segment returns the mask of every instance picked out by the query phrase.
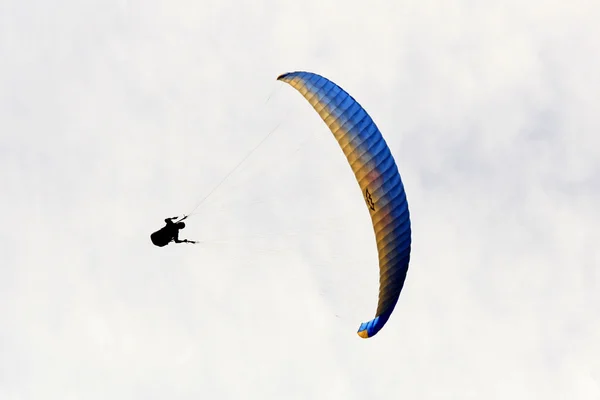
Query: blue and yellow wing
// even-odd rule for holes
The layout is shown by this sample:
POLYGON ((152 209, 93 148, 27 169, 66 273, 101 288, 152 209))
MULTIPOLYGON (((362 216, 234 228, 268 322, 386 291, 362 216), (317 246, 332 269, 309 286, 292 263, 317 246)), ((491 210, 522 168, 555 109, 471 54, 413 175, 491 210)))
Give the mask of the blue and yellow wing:
POLYGON ((365 199, 372 221, 375 234, 379 258, 380 276, 379 299, 375 318, 360 325, 358 335, 363 338, 372 337, 385 325, 396 305, 406 277, 410 258, 411 244, 411 229, 409 211, 404 187, 394 159, 381 133, 369 115, 356 100, 340 87, 331 81, 319 75, 308 72, 292 72, 280 75, 277 79, 287 83, 302 94, 319 114, 334 135, 346 157, 354 173, 365 199))

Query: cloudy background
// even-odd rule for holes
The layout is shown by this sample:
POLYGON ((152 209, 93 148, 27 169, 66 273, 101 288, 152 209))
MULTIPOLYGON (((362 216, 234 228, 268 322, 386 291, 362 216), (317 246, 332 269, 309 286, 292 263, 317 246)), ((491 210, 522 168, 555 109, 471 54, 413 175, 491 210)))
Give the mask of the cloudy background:
POLYGON ((347 1, 333 0, 274 1, 4 0, 0 12, 0 399, 600 399, 600 138, 600 26, 600 4, 596 1, 347 1), (352 93, 374 117, 394 153, 406 186, 413 224, 413 252, 407 283, 392 319, 376 337, 363 341, 355 333, 360 323, 374 317, 378 287, 375 242, 364 201, 337 143, 309 104, 292 88, 274 80, 278 73, 304 69, 325 75, 352 93), (164 218, 189 212, 274 128, 272 135, 197 209, 181 236, 204 243, 155 248, 148 235, 162 226, 164 218))

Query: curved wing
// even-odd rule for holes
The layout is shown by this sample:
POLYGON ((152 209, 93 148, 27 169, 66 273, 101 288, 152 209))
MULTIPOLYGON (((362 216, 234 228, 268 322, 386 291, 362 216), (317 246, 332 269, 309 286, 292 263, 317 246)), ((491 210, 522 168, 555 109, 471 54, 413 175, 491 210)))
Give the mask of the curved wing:
POLYGON ((390 150, 375 123, 357 101, 340 87, 326 78, 313 73, 299 71, 280 75, 277 79, 287 83, 296 89, 307 99, 330 129, 347 158, 364 196, 372 221, 376 239, 379 258, 380 276, 379 300, 375 318, 360 325, 358 335, 363 338, 373 337, 384 326, 393 311, 403 287, 409 265, 411 245, 411 231, 409 211, 404 187, 395 162, 390 150))

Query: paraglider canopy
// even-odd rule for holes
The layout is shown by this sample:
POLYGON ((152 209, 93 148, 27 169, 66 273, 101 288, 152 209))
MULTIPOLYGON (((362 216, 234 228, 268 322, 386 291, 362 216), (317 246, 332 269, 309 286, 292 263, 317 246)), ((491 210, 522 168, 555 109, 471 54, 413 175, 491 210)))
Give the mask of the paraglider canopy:
POLYGON ((358 335, 363 338, 372 337, 380 331, 388 320, 396 305, 406 277, 410 258, 411 242, 411 224, 405 190, 393 156, 381 133, 369 115, 357 101, 339 86, 326 78, 314 73, 298 71, 282 74, 277 79, 287 83, 300 92, 319 114, 334 135, 347 159, 360 187, 370 214, 376 238, 379 259, 380 279, 379 299, 375 318, 360 325, 358 335))

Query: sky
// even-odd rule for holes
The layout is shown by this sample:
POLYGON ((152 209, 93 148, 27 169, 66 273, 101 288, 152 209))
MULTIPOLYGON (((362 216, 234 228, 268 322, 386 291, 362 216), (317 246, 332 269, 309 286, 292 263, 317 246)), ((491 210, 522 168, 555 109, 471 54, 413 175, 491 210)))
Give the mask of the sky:
POLYGON ((55 399, 497 399, 600 399, 600 180, 600 25, 599 1, 356 1, 352 0, 254 1, 5 0, 0 7, 0 261, 0 398, 4 400, 55 399), (393 316, 379 334, 365 341, 356 335, 359 324, 374 317, 379 279, 375 242, 368 212, 349 166, 331 133, 301 95, 275 78, 294 69, 312 71, 328 77, 352 94, 370 113, 389 144, 405 185, 412 219, 413 243, 408 278, 393 316), (181 236, 202 243, 154 248, 148 235, 163 226, 163 218, 194 212, 181 236))

